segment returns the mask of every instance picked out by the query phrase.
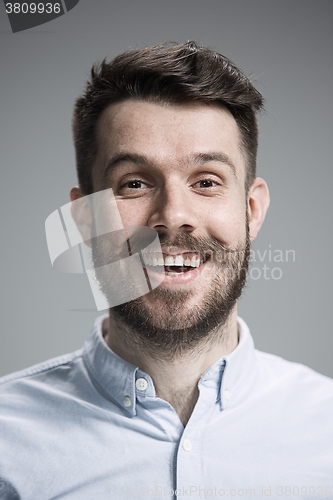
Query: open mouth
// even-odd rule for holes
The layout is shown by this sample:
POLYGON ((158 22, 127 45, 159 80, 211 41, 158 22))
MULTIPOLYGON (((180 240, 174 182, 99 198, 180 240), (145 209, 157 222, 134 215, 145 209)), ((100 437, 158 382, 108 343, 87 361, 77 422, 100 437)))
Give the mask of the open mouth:
POLYGON ((153 268, 157 272, 161 272, 163 268, 166 275, 173 275, 186 273, 198 268, 210 259, 210 255, 206 255, 195 254, 192 252, 187 252, 176 255, 172 255, 160 253, 146 254, 142 253, 144 263, 147 268, 153 268))

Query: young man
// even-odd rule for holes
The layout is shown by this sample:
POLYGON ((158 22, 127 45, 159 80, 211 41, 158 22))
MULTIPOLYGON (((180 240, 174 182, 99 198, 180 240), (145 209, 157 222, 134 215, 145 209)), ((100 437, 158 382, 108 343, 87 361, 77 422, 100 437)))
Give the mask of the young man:
MULTIPOLYGON (((111 191, 124 228, 148 228, 158 234, 162 253, 144 256, 145 275, 162 275, 161 284, 138 298, 110 308, 109 315, 98 320, 83 349, 2 379, 0 425, 1 433, 0 486, 18 499, 95 499, 133 497, 269 497, 333 498, 332 410, 333 382, 305 367, 256 351, 247 325, 237 316, 237 302, 245 283, 251 241, 257 236, 270 202, 266 183, 255 175, 258 134, 256 114, 262 107, 262 97, 240 70, 221 55, 190 42, 179 46, 166 45, 130 51, 93 69, 91 79, 82 97, 76 103, 73 124, 79 183, 70 193, 74 203, 94 193, 111 191)), ((104 265, 109 259, 108 244, 93 236, 91 242, 97 277, 107 298, 113 278, 104 265)), ((95 235, 98 213, 89 218, 86 209, 73 209, 73 216, 81 233, 95 235)))

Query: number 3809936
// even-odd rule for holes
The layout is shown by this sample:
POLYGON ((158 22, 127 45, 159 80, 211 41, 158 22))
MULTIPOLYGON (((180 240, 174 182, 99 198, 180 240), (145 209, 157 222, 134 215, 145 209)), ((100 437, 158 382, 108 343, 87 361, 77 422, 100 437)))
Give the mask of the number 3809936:
POLYGON ((49 3, 29 3, 25 2, 21 4, 19 3, 6 3, 5 8, 6 6, 6 13, 9 14, 29 14, 27 13, 33 14, 37 13, 42 14, 44 13, 49 14, 53 13, 58 14, 61 12, 61 8, 60 3, 53 3, 55 4, 49 3))

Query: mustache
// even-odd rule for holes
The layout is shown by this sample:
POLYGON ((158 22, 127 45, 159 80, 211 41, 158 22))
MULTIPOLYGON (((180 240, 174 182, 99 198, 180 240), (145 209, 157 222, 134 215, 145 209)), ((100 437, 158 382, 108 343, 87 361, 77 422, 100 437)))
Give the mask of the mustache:
POLYGON ((246 251, 246 245, 236 247, 238 248, 228 247, 214 237, 210 236, 206 237, 195 237, 188 233, 181 233, 171 239, 166 233, 159 234, 160 243, 162 248, 169 248, 187 250, 190 252, 195 252, 203 254, 233 254, 246 251))
MULTIPOLYGON (((93 260, 96 268, 125 258, 138 252, 144 250, 146 246, 152 243, 154 235, 143 228, 138 229, 136 228, 129 239, 124 230, 117 231, 92 238, 93 260), (99 247, 100 251, 96 251, 99 247)), ((171 238, 167 233, 159 233, 158 238, 162 249, 171 249, 176 252, 178 247, 183 251, 194 252, 206 256, 210 256, 212 260, 221 262, 232 256, 246 252, 248 244, 248 239, 244 244, 234 248, 226 245, 212 236, 203 236, 195 237, 189 233, 183 232, 171 238)))

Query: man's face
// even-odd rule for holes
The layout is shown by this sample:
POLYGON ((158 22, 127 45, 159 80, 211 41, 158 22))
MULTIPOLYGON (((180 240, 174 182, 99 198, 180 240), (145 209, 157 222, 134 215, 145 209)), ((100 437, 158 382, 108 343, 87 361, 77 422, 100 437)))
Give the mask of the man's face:
MULTIPOLYGON (((228 110, 220 106, 205 104, 164 105, 133 100, 109 106, 103 113, 97 125, 98 151, 93 177, 95 191, 112 188, 124 226, 148 226, 159 232, 164 258, 165 279, 157 289, 132 303, 114 308, 114 312, 124 318, 130 315, 135 327, 144 321, 146 330, 187 330, 197 323, 209 325, 209 317, 213 317, 210 328, 224 321, 234 305, 244 284, 244 276, 240 279, 240 269, 247 266, 248 238, 246 213, 245 172, 245 160, 241 150, 239 132, 236 122, 228 110), (223 253, 223 248, 232 251, 223 253)), ((147 263, 158 273, 159 265, 153 266, 147 257, 147 263)))

